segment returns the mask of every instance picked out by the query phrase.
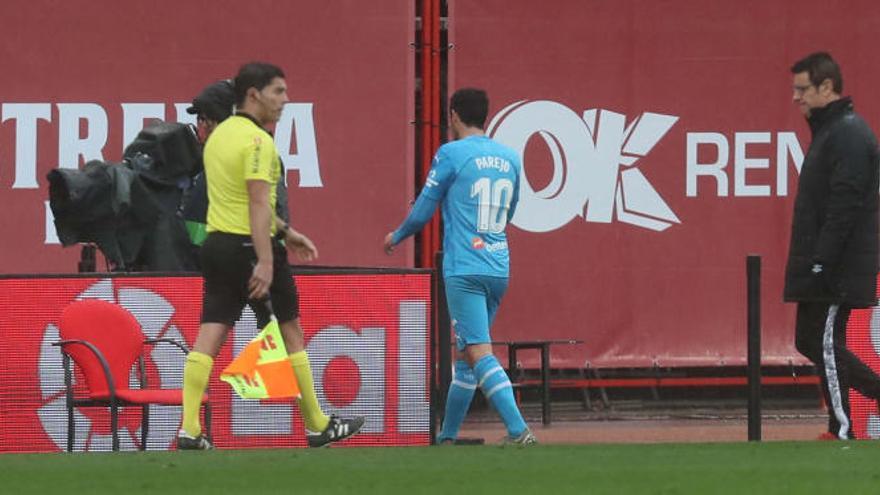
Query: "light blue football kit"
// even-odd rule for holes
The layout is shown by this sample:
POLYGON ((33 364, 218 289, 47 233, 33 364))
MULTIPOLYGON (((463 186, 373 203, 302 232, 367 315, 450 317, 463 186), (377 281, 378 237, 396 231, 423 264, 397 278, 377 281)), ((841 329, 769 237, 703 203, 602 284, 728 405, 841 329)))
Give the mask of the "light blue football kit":
MULTIPOLYGON (((444 222, 444 249, 443 272, 449 311, 455 331, 457 348, 462 351, 469 345, 491 343, 489 330, 508 284, 509 268, 509 253, 505 227, 514 213, 518 199, 521 168, 519 156, 512 150, 484 136, 470 136, 444 145, 438 149, 424 187, 403 224, 393 233, 392 244, 396 244, 420 230, 440 204, 444 222)), ((516 405, 509 379, 497 359, 492 354, 482 357, 472 368, 463 360, 455 362, 455 372, 447 400, 446 414, 439 440, 455 439, 478 385, 503 419, 511 437, 517 437, 527 428, 516 405)))

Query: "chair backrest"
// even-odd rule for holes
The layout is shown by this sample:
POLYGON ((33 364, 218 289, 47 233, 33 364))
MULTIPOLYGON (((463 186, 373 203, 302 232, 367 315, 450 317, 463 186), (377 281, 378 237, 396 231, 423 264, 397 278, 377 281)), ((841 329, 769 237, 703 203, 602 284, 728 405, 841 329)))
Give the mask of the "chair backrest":
MULTIPOLYGON (((144 337, 139 324, 132 314, 120 306, 102 300, 88 299, 74 302, 65 308, 61 316, 59 334, 62 339, 81 340, 88 341, 101 351, 108 363, 116 389, 128 389, 131 368, 142 352, 144 337)), ((65 346, 65 350, 71 357, 83 373, 91 395, 104 395, 110 393, 99 359, 85 346, 75 344, 65 346)))

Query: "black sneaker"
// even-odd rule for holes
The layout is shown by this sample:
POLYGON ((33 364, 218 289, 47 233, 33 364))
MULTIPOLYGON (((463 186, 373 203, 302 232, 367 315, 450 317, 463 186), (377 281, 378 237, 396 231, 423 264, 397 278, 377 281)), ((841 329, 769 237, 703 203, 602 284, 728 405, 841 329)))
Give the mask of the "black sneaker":
POLYGON ((317 433, 307 432, 307 439, 309 447, 320 447, 325 446, 331 443, 343 440, 358 433, 365 422, 365 417, 359 416, 348 419, 342 419, 332 414, 329 423, 323 432, 317 433))
POLYGON ((190 436, 184 432, 186 431, 180 430, 177 437, 177 450, 211 450, 215 448, 205 435, 199 435, 195 437, 190 436))

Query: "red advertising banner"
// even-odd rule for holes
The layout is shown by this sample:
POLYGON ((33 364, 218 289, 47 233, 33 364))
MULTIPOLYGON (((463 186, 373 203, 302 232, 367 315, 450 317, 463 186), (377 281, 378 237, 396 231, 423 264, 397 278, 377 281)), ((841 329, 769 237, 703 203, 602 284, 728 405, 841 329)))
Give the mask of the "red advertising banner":
POLYGON ((489 135, 521 153, 526 179, 510 236, 512 266, 510 288, 492 332, 497 340, 583 339, 584 345, 554 348, 553 367, 640 367, 744 365, 746 353, 746 255, 762 255, 763 362, 768 365, 807 364, 793 346, 794 307, 782 303, 782 284, 792 206, 799 169, 810 142, 809 128, 792 100, 790 65, 812 51, 827 50, 840 61, 845 91, 875 130, 880 124, 880 70, 873 41, 880 26, 880 11, 872 0, 857 0, 841 5, 813 0, 794 2, 673 0, 661 2, 642 0, 561 0, 549 5, 535 1, 450 1, 450 90, 471 85, 487 89, 490 97, 489 135))
MULTIPOLYGON (((324 411, 342 416, 363 415, 367 421, 360 434, 347 441, 345 445, 425 445, 430 444, 431 274, 422 272, 296 275, 301 298, 301 317, 318 397, 324 411)), ((0 279, 0 452, 53 451, 66 449, 67 421, 61 353, 51 343, 57 341, 60 312, 74 300, 97 298, 117 304, 134 314, 147 338, 171 338, 191 346, 197 333, 201 307, 201 279, 197 277, 170 277, 116 276, 109 278, 48 277, 0 279)), ((215 361, 209 388, 213 412, 212 435, 218 448, 305 447, 304 425, 293 400, 241 400, 227 384, 218 380, 219 373, 258 332, 253 313, 247 308, 215 361)), ((110 450, 109 411, 105 408, 76 408, 75 450, 110 450)), ((165 388, 181 388, 184 355, 171 345, 155 345, 146 357, 148 383, 165 388)), ((151 406, 148 449, 170 449, 180 424, 180 407, 151 406)), ((120 442, 124 451, 138 448, 142 416, 138 407, 122 409, 120 442)))
POLYGON ((372 2, 338 1, 325 4, 304 0, 278 2, 255 0, 246 5, 228 0, 156 1, 138 3, 97 0, 48 1, 12 0, 0 2, 0 17, 3 21, 3 51, 0 78, 0 213, 0 273, 55 273, 76 271, 79 249, 59 247, 48 205, 47 173, 54 168, 77 168, 92 159, 120 162, 123 149, 152 118, 195 123, 195 116, 185 113, 190 101, 206 84, 233 76, 241 64, 254 60, 272 62, 284 69, 291 99, 275 129, 276 145, 286 168, 293 224, 317 243, 323 264, 351 266, 412 266, 412 251, 402 250, 390 259, 381 250, 382 237, 405 212, 414 190, 414 110, 413 0, 372 2))

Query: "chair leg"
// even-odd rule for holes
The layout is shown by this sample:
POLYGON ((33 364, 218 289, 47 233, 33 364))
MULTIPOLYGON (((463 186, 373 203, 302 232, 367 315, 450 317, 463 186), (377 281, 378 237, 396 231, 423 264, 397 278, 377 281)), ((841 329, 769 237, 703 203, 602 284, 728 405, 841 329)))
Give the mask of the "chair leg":
MULTIPOLYGON (((589 388, 590 387, 584 386, 580 388, 582 404, 582 410, 588 411, 592 409, 592 406, 589 388)), ((578 369, 578 376, 583 383, 587 383, 588 378, 589 378, 585 370, 586 369, 578 369)))
MULTIPOLYGON (((610 400, 605 387, 599 387, 600 399, 605 409, 610 409, 611 407, 610 400)), ((592 368, 592 372, 594 376, 597 380, 601 378, 601 374, 597 368, 592 368)))
POLYGON ((149 404, 145 404, 142 408, 141 442, 140 450, 145 451, 147 447, 147 442, 149 427, 149 404))
POLYGON ((72 453, 74 444, 75 432, 74 407, 71 401, 67 399, 67 414, 68 418, 67 439, 67 451, 72 453))
POLYGON ((73 390, 71 364, 69 355, 62 350, 62 361, 64 373, 65 391, 65 400, 67 411, 68 426, 67 431, 67 451, 72 453, 75 434, 75 430, 73 390))
POLYGON ((111 421, 112 443, 112 451, 119 451, 118 425, 118 406, 115 402, 111 404, 111 421))

